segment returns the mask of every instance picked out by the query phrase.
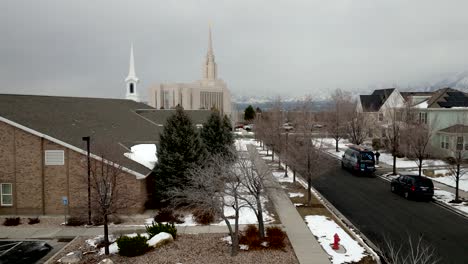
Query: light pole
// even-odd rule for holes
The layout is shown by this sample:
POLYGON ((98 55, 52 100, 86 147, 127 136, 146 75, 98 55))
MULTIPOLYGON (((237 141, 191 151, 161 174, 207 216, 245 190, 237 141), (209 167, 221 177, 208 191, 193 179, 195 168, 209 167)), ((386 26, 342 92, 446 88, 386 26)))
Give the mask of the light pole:
POLYGON ((91 225, 91 193, 90 174, 90 136, 86 136, 81 139, 86 142, 87 146, 87 172, 88 190, 88 225, 91 225))
POLYGON ((287 166, 288 159, 288 131, 286 131, 286 139, 285 154, 286 157, 285 162, 285 174, 284 176, 285 178, 288 177, 288 164, 287 166))

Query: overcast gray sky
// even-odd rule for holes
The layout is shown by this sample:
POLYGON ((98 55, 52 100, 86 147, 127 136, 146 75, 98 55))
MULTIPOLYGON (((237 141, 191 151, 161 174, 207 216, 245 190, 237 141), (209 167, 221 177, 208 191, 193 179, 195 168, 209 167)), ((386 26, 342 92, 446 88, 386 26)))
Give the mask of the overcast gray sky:
POLYGON ((130 43, 134 43, 137 75, 141 79, 139 90, 144 94, 150 85, 160 82, 183 82, 201 79, 201 67, 206 53, 208 24, 212 22, 214 47, 219 76, 227 82, 233 94, 238 96, 261 95, 282 95, 295 96, 324 93, 335 88, 361 90, 375 85, 388 86, 395 84, 403 86, 429 81, 447 74, 468 70, 468 1, 412 0, 356 0, 328 1, 218 0, 130 0, 1 0, 0 7, 2 14, 0 18, 0 93, 16 93, 107 97, 124 97, 124 79, 127 75, 130 43))

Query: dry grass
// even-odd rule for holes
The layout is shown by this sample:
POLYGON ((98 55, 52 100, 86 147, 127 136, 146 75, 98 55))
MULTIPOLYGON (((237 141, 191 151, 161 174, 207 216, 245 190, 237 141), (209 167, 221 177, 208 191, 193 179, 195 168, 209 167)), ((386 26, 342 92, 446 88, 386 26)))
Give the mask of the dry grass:
MULTIPOLYGON (((221 240, 225 235, 219 234, 201 234, 195 235, 181 234, 175 242, 164 246, 160 248, 154 249, 141 256, 131 258, 114 255, 108 256, 116 263, 128 264, 145 263, 174 264, 177 263, 187 264, 236 263, 240 264, 259 263, 265 264, 288 263, 294 264, 298 262, 288 239, 286 239, 286 248, 283 250, 266 250, 244 251, 240 250, 238 255, 234 257, 230 257, 230 246, 221 240)), ((67 250, 53 260, 55 261, 65 254, 74 250, 79 250, 86 251, 90 249, 85 246, 85 238, 79 238, 67 247, 67 250)), ((80 263, 96 263, 107 256, 99 256, 95 254, 87 254, 80 263)))

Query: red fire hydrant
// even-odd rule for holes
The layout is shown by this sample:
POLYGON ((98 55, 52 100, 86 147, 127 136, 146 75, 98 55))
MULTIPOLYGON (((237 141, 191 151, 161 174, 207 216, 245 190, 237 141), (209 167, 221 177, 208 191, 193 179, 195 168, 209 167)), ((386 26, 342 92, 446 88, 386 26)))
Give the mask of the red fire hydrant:
POLYGON ((338 235, 338 234, 335 233, 334 238, 334 242, 332 248, 332 249, 337 250, 339 250, 339 243, 340 239, 338 235))

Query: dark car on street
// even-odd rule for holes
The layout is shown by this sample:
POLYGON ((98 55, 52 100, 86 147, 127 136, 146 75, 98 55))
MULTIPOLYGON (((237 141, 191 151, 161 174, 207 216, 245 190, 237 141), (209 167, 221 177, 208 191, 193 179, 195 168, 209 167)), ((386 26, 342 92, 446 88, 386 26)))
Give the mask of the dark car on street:
POLYGON ((402 175, 396 178, 391 181, 391 192, 402 194, 406 199, 417 198, 422 198, 426 200, 431 200, 434 194, 434 186, 432 181, 428 178, 422 176, 414 175, 402 175))

